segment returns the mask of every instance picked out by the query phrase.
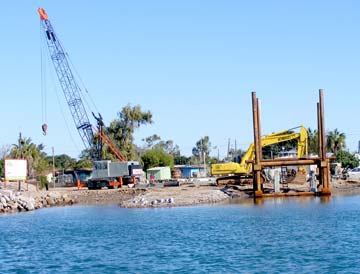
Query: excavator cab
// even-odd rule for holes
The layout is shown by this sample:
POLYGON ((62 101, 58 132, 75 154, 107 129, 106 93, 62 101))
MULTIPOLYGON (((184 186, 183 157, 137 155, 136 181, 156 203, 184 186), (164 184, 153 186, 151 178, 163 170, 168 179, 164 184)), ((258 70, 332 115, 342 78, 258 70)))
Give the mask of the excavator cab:
MULTIPOLYGON (((252 178, 252 162, 255 158, 255 150, 254 143, 252 143, 242 157, 238 164, 237 161, 225 163, 219 163, 211 165, 211 174, 215 176, 221 176, 217 178, 217 182, 219 185, 221 181, 228 182, 230 178, 230 180, 241 181, 242 179, 246 179, 252 178)), ((300 158, 307 154, 308 138, 307 131, 304 126, 299 126, 299 127, 270 134, 262 137, 261 142, 263 148, 273 145, 278 144, 292 140, 297 140, 297 158, 300 158), (299 129, 298 132, 294 132, 294 129, 299 129)))

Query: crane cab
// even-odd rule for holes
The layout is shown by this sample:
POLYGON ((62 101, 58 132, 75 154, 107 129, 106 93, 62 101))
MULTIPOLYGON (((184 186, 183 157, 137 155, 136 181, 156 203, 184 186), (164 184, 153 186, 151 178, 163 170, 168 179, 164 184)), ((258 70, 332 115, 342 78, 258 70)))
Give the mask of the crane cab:
POLYGON ((88 181, 88 189, 100 189, 103 187, 112 188, 117 187, 121 187, 124 183, 124 185, 134 183, 139 180, 140 175, 143 173, 141 165, 136 161, 114 162, 109 161, 111 160, 103 160, 99 161, 94 161, 92 177, 88 181))

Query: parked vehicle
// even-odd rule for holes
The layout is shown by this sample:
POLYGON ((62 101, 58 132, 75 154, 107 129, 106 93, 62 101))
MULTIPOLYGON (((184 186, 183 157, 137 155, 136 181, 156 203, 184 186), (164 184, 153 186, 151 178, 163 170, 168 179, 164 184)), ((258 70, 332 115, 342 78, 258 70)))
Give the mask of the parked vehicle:
POLYGON ((346 174, 346 179, 351 180, 351 179, 356 180, 360 180, 360 167, 358 167, 347 171, 346 174))
POLYGON ((55 184, 59 187, 65 187, 63 186, 71 187, 75 186, 80 187, 86 187, 87 185, 88 180, 91 176, 92 174, 92 170, 90 169, 74 169, 76 170, 70 169, 72 170, 66 170, 60 173, 56 174, 55 180, 55 184))

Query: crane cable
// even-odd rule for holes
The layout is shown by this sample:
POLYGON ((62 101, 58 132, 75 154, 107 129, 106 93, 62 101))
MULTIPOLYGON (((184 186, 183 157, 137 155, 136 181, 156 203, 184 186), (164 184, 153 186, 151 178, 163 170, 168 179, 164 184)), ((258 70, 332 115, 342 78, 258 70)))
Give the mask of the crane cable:
MULTIPOLYGON (((81 85, 82 86, 79 85, 77 81, 76 80, 76 84, 79 90, 80 95, 82 100, 86 106, 88 111, 93 112, 92 109, 95 109, 99 114, 98 108, 97 108, 95 103, 87 89, 81 77, 73 63, 64 45, 58 40, 57 42, 59 43, 63 51, 66 56, 66 60, 68 61, 69 65, 70 68, 71 66, 71 71, 75 71, 75 75, 72 76, 77 79, 78 79, 81 85), (87 99, 88 97, 92 106, 92 108, 90 105, 87 99), (84 88, 85 92, 84 94, 83 90, 84 88)), ((54 32, 55 32, 55 28, 53 27, 54 32)), ((41 23, 40 26, 41 28, 41 23)), ((51 55, 50 58, 51 60, 51 55)))
POLYGON ((69 55, 68 55, 66 50, 64 49, 66 55, 68 60, 71 67, 75 73, 76 76, 79 80, 81 84, 82 88, 79 87, 79 90, 83 100, 85 103, 85 104, 90 112, 93 112, 92 109, 95 109, 97 113, 99 113, 98 109, 91 95, 88 91, 81 77, 73 63, 69 55), (92 106, 92 108, 90 105, 87 99, 88 97, 92 106), (85 94, 83 91, 83 88, 85 90, 85 94))
MULTIPOLYGON (((81 151, 81 150, 75 140, 75 139, 72 134, 70 128, 68 121, 66 118, 66 117, 62 102, 63 100, 59 98, 62 97, 62 93, 60 97, 60 92, 61 93, 57 87, 56 81, 55 80, 56 76, 53 74, 55 74, 53 70, 49 70, 51 71, 50 76, 52 84, 54 87, 58 105, 61 113, 61 115, 65 123, 66 128, 70 138, 78 153, 82 152, 81 151)), ((50 61, 49 62, 50 64, 50 61)))
POLYGON ((45 38, 43 38, 41 22, 40 23, 40 50, 41 70, 41 101, 42 121, 42 131, 44 136, 46 135, 47 131, 47 98, 46 81, 45 72, 46 74, 46 69, 45 64, 43 58, 44 53, 42 40, 45 38))

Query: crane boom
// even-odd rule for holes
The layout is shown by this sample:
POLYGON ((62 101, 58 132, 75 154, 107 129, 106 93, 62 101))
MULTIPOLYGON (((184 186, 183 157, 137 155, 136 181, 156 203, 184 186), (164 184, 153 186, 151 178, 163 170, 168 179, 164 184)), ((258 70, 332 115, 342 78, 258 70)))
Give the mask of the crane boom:
POLYGON ((46 13, 43 8, 39 8, 38 12, 40 16, 41 24, 44 30, 46 40, 50 55, 52 61, 59 81, 64 94, 76 127, 84 144, 85 148, 90 149, 93 147, 94 137, 94 133, 82 100, 81 97, 81 92, 80 88, 76 82, 68 61, 67 56, 50 22, 46 13))
MULTIPOLYGON (((97 116, 92 113, 97 122, 97 129, 93 128, 90 122, 81 97, 81 90, 76 81, 69 65, 67 56, 52 26, 44 9, 39 8, 38 12, 40 16, 40 22, 45 32, 45 36, 51 59, 53 64, 59 81, 77 129, 86 148, 92 152, 92 157, 94 161, 92 177, 87 182, 88 189, 99 189, 102 187, 112 188, 122 186, 124 177, 128 184, 130 178, 132 183, 136 183, 136 178, 140 179, 142 172, 141 166, 135 161, 127 162, 117 147, 113 144, 108 136, 104 132, 105 127, 100 112, 97 116), (108 147, 118 159, 122 163, 111 163, 111 161, 102 159, 103 142, 108 147), (96 144, 94 141, 95 134, 99 136, 96 144)), ((42 130, 46 133, 46 128, 42 130)), ((80 187, 79 181, 77 186, 80 187)))

